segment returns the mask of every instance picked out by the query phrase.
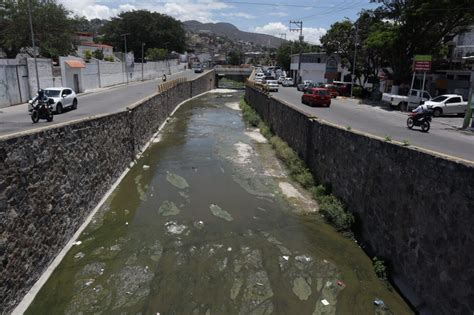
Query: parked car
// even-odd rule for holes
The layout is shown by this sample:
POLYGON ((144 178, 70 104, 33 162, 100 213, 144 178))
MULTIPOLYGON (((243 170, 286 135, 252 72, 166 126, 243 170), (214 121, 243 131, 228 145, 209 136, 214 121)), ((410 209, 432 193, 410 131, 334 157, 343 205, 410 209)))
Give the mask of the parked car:
MULTIPOLYGON (((71 88, 65 87, 52 87, 50 88, 45 88, 44 93, 48 98, 53 100, 53 103, 51 104, 53 112, 57 114, 61 114, 65 108, 76 109, 78 104, 77 97, 76 93, 71 88)), ((34 98, 28 102, 28 110, 31 112, 33 108, 33 102, 34 98)))
POLYGON ((204 70, 202 66, 201 66, 194 68, 194 73, 203 73, 204 70))
POLYGON ((309 88, 302 96, 302 103, 311 106, 323 106, 330 107, 331 101, 331 97, 330 92, 328 89, 322 88, 309 88))
POLYGON ((324 88, 328 89, 332 98, 335 98, 340 95, 339 91, 337 87, 337 86, 330 84, 326 84, 325 83, 324 88))
POLYGON ((279 87, 278 82, 277 80, 266 80, 266 85, 269 91, 273 91, 278 92, 279 87))
POLYGON ((431 99, 431 95, 428 92, 424 91, 422 96, 422 90, 412 89, 407 96, 394 94, 383 93, 382 97, 382 101, 389 103, 391 107, 397 107, 402 110, 407 109, 411 107, 417 107, 419 104, 431 99), (409 103, 413 104, 409 107, 409 103))
POLYGON ((288 77, 286 77, 282 83, 282 86, 287 87, 289 87, 294 86, 294 82, 292 78, 288 77))
POLYGON ((447 95, 442 95, 425 102, 424 104, 429 106, 433 111, 433 116, 438 117, 444 114, 453 114, 464 115, 467 109, 467 102, 462 99, 464 98, 460 95, 450 94, 445 94, 447 95))
POLYGON ((262 82, 265 83, 270 80, 273 81, 275 80, 276 81, 275 77, 271 76, 265 76, 264 78, 263 76, 262 82))
POLYGON ((338 89, 340 97, 341 96, 349 96, 350 94, 351 87, 352 83, 351 82, 333 81, 332 84, 336 86, 338 89))
POLYGON ((303 91, 303 92, 307 89, 312 85, 315 85, 315 82, 311 80, 304 80, 303 82, 297 85, 297 90, 299 91, 303 91))

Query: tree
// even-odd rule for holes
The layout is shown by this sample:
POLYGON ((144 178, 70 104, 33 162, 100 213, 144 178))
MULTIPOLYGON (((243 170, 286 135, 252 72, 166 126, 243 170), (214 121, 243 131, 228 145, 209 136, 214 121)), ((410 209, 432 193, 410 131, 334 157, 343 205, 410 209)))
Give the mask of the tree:
POLYGON ((389 41, 392 45, 386 56, 394 72, 394 78, 397 83, 409 81, 411 74, 411 61, 415 54, 431 54, 437 56, 443 51, 443 46, 448 42, 456 35, 466 31, 474 22, 474 13, 471 0, 443 0, 437 1, 415 0, 372 0, 373 2, 382 3, 380 7, 374 10, 374 12, 380 21, 384 20, 391 24, 390 37, 389 41))
POLYGON ((227 63, 231 65, 240 65, 242 62, 242 52, 233 50, 234 51, 229 52, 228 56, 227 57, 227 63))
POLYGON ((127 37, 127 49, 136 53, 141 53, 142 43, 146 43, 147 47, 152 48, 164 48, 170 51, 182 52, 185 48, 185 32, 182 26, 182 23, 169 16, 158 13, 145 10, 136 10, 138 11, 124 12, 113 18, 103 26, 101 30, 104 35, 102 41, 121 49, 124 47, 124 38, 120 35, 130 33, 127 37))
MULTIPOLYGON (((74 51, 73 22, 68 16, 71 13, 60 4, 57 4, 55 0, 30 0, 30 5, 35 36, 35 43, 38 48, 41 55, 50 58, 56 58, 61 55, 66 55, 74 51)), ((0 46, 5 52, 8 58, 15 58, 22 48, 29 47, 32 45, 29 24, 27 4, 26 0, 3 0, 0 6, 0 46)))
POLYGON ((148 48, 146 54, 146 58, 151 61, 156 61, 163 60, 165 59, 167 55, 167 51, 166 49, 158 48, 148 48))
POLYGON ((96 49, 92 54, 92 55, 95 59, 102 60, 104 59, 104 55, 102 50, 98 49, 96 49))

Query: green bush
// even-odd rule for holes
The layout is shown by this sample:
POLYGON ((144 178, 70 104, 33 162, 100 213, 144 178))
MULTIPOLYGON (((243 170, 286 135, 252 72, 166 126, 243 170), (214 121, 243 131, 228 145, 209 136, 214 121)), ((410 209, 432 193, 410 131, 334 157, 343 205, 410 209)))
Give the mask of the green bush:
POLYGON ((315 200, 319 201, 321 197, 327 195, 326 189, 323 185, 320 185, 313 187, 311 190, 312 195, 315 200))
POLYGON ((104 55, 102 50, 96 49, 92 54, 95 59, 102 60, 104 59, 104 55))
POLYGON ((89 50, 85 50, 84 53, 84 58, 87 62, 91 60, 90 59, 92 58, 92 52, 89 50))
POLYGON ((269 127, 262 121, 261 121, 258 126, 258 127, 260 130, 260 132, 265 138, 270 139, 272 137, 272 133, 269 127))
POLYGON ((355 86, 353 89, 353 96, 357 98, 361 98, 363 93, 363 88, 359 86, 355 86))
POLYGON ((352 214, 346 211, 342 202, 332 195, 319 197, 320 213, 324 215, 326 220, 330 223, 339 231, 345 231, 350 230, 350 228, 354 222, 354 218, 352 214))
POLYGON ((255 110, 251 108, 248 104, 246 104, 245 100, 241 99, 239 105, 242 111, 242 115, 244 120, 246 124, 254 127, 258 127, 262 121, 261 120, 259 116, 255 111, 255 110))
POLYGON ((387 281, 388 277, 387 268, 384 261, 379 259, 376 257, 374 257, 373 260, 373 267, 375 272, 377 276, 380 280, 387 281))

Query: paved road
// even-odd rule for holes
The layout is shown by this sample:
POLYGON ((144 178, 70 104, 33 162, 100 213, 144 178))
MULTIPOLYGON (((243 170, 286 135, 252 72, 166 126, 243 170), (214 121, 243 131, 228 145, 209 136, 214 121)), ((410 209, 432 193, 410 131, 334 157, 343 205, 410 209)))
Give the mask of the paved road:
MULTIPOLYGON (((26 104, 19 105, 6 108, 0 108, 0 136, 11 134, 27 130, 56 124, 100 114, 120 111, 126 107, 140 100, 157 92, 157 85, 163 81, 160 79, 156 79, 143 82, 134 82, 127 85, 122 85, 103 89, 96 92, 83 94, 78 96, 78 109, 73 111, 67 111, 63 114, 54 116, 54 121, 49 123, 44 120, 40 120, 38 124, 33 124, 28 113, 26 104)), ((194 74, 193 70, 188 70, 168 76, 168 80, 174 79, 180 77, 186 77, 191 80, 203 74, 194 74)))
POLYGON ((455 126, 460 126, 463 118, 451 117, 434 118, 429 133, 424 133, 417 129, 409 130, 406 126, 407 113, 395 111, 391 111, 386 108, 376 107, 368 105, 359 105, 355 100, 347 99, 334 99, 330 108, 309 107, 301 103, 301 98, 302 92, 298 92, 295 88, 284 88, 280 87, 279 92, 271 93, 274 97, 285 101, 292 104, 305 111, 322 119, 345 127, 349 126, 353 129, 381 137, 389 136, 393 140, 399 141, 408 140, 410 144, 427 149, 467 160, 474 162, 474 134, 465 134, 455 129, 455 126))

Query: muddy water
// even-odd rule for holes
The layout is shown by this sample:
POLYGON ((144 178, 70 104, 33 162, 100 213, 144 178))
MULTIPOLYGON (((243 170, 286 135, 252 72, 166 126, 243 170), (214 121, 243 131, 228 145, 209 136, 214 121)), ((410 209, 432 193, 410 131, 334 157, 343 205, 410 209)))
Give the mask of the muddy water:
POLYGON ((330 314, 407 314, 412 312, 397 294, 388 290, 374 275, 370 261, 355 243, 339 235, 313 212, 318 208, 306 194, 287 178, 285 170, 275 158, 269 145, 257 132, 245 129, 238 107, 240 92, 220 90, 191 101, 180 108, 160 136, 129 173, 100 210, 80 238, 80 244, 72 248, 37 296, 27 313, 32 314, 330 314), (374 299, 382 299, 390 310, 374 306, 374 299))

